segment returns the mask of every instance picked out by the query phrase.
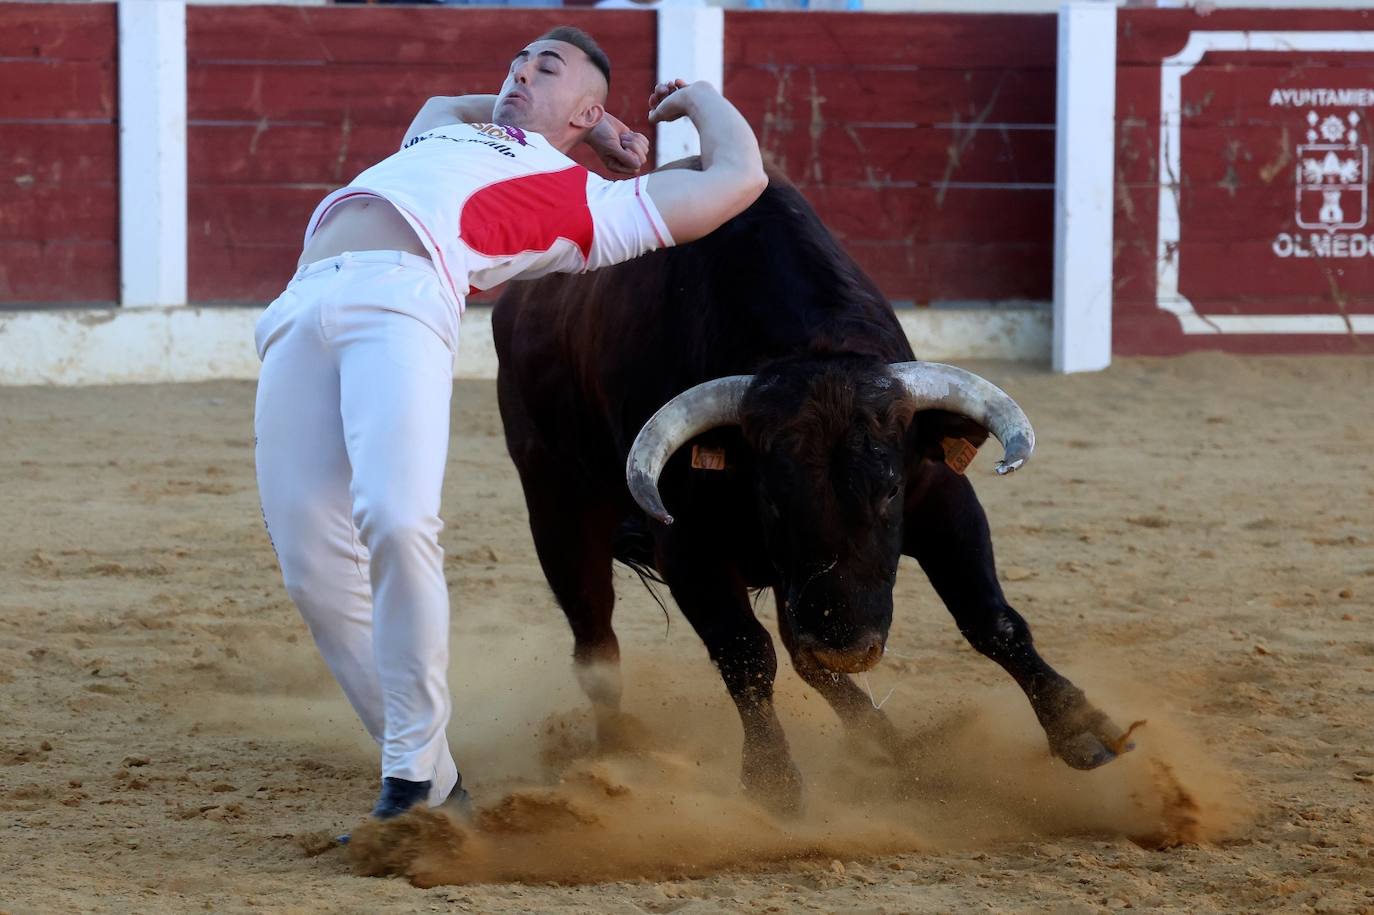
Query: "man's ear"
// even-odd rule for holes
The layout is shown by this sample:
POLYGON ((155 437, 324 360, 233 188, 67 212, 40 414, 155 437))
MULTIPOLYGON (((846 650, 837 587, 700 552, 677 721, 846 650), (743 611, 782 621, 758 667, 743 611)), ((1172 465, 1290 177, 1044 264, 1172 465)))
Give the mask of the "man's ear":
POLYGON ((575 115, 571 123, 576 128, 582 130, 590 130, 600 122, 605 114, 605 106, 600 103, 595 102, 575 115))

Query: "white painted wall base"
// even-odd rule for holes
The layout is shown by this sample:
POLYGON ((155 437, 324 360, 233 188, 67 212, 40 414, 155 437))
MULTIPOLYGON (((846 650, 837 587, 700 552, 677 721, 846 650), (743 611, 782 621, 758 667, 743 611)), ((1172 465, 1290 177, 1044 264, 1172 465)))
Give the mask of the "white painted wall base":
MULTIPOLYGON (((0 385, 90 385, 200 381, 216 379, 256 379, 260 365, 253 347, 253 325, 261 311, 247 308, 203 308, 181 306, 157 308, 128 308, 0 312, 0 385)), ((943 362, 979 358, 1048 361, 1051 347, 1051 314, 1043 309, 924 309, 899 311, 899 318, 919 358, 943 362)), ((473 307, 464 315, 455 377, 489 379, 496 377, 497 363, 492 336, 490 308, 473 307)))

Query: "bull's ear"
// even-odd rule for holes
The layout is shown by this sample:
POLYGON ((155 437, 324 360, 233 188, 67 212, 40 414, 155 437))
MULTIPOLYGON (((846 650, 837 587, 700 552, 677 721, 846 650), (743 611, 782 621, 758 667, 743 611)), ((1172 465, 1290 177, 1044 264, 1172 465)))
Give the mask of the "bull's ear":
POLYGON ((916 413, 907 430, 907 456, 911 463, 924 459, 940 462, 946 461, 945 439, 964 439, 976 448, 980 448, 989 436, 988 430, 978 423, 964 415, 938 410, 925 410, 916 413))

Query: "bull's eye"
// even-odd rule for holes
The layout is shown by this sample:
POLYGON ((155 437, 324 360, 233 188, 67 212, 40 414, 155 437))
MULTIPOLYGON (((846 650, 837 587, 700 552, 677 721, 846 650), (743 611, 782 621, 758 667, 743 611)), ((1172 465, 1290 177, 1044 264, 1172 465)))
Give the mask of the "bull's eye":
POLYGON ((900 484, 894 484, 883 500, 882 505, 884 511, 889 510, 896 502, 901 493, 901 488, 900 484))

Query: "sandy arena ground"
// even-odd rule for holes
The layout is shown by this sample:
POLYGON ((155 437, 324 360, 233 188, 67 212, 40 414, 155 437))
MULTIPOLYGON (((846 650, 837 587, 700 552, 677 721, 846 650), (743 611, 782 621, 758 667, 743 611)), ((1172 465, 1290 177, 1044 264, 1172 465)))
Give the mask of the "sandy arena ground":
POLYGON ((674 609, 670 623, 627 572, 616 617, 626 659, 627 705, 644 726, 634 750, 599 757, 589 746, 590 723, 569 668, 570 635, 537 570, 515 474, 505 454, 492 383, 458 384, 443 541, 454 602, 451 740, 485 814, 476 834, 425 817, 398 829, 391 860, 332 847, 326 837, 353 825, 375 797, 375 753, 329 678, 281 586, 256 504, 249 383, 76 389, 0 389, 0 912, 574 912, 603 913, 1019 911, 1374 912, 1374 456, 1374 358, 1247 359, 1124 360, 1105 374, 1059 378, 1025 365, 971 364, 1014 394, 1035 422, 1041 442, 1032 465, 1008 480, 991 476, 992 447, 971 470, 989 511, 1008 596, 1030 620, 1042 650, 1122 724, 1143 718, 1136 752, 1094 773, 1077 773, 1050 759, 1026 702, 1001 671, 966 647, 913 562, 904 563, 888 657, 868 681, 912 744, 912 759, 896 766, 849 745, 825 705, 787 670, 779 677, 779 708, 810 791, 806 818, 778 823, 738 795, 738 719, 694 634, 674 609), (354 867, 398 870, 433 888, 354 874, 354 867))

